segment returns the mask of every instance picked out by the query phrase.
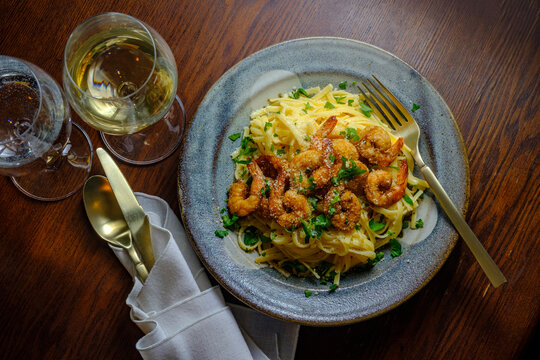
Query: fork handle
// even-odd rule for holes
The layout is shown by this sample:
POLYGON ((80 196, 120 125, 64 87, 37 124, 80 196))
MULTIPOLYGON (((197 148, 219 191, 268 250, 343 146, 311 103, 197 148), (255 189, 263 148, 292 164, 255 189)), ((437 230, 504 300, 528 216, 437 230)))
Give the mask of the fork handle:
POLYGON ((148 276, 148 271, 146 267, 142 261, 134 246, 131 244, 130 246, 126 247, 127 252, 134 264, 137 275, 137 276, 141 281, 144 284, 148 276))
POLYGON ((446 213, 455 227, 466 243, 490 281, 495 288, 507 281, 505 277, 471 229, 462 216, 432 171, 428 166, 424 166, 420 170, 435 195, 446 213))

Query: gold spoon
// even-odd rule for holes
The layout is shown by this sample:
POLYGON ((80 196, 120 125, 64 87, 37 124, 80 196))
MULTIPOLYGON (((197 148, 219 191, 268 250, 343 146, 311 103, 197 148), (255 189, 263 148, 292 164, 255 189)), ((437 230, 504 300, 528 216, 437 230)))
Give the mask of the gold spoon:
POLYGON ((99 175, 94 175, 87 180, 84 186, 83 193, 83 200, 87 215, 93 228, 102 239, 114 245, 125 249, 135 265, 138 278, 144 283, 148 276, 148 272, 145 266, 142 262, 133 245, 132 235, 122 213, 115 196, 106 177, 99 175))

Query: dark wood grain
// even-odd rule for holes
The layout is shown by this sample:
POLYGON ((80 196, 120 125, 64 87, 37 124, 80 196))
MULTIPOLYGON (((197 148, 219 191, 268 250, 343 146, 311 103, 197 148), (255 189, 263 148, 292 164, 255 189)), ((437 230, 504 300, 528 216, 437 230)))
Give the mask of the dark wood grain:
MULTIPOLYGON (((509 280, 506 285, 493 289, 465 245, 460 241, 441 270, 425 288, 400 307, 374 319, 348 326, 329 328, 301 327, 296 359, 340 358, 409 359, 515 359, 526 356, 525 349, 539 352, 531 345, 540 312, 539 181, 538 157, 539 151, 540 8, 538 1, 447 1, 443 0, 365 1, 193 1, 179 0, 157 1, 138 0, 98 1, 33 1, 3 0, 0 4, 0 53, 29 60, 60 80, 64 45, 72 30, 86 18, 104 11, 117 11, 130 14, 150 24, 169 42, 179 67, 179 92, 190 120, 208 89, 226 70, 251 53, 284 40, 317 35, 346 37, 371 43, 397 55, 418 70, 435 86, 452 110, 462 132, 470 160, 471 192, 467 221, 509 280)), ((131 286, 130 279, 105 244, 94 235, 84 213, 81 193, 56 203, 35 202, 17 191, 8 178, 0 178, 0 359, 127 359, 139 357, 134 345, 142 334, 129 318, 128 308, 124 303, 131 286)), ((163 197, 178 214, 176 179, 177 155, 148 168, 120 165, 135 190, 163 197)), ((97 132, 84 125, 95 146, 102 146, 97 132)), ((91 173, 103 173, 97 158, 91 173)))

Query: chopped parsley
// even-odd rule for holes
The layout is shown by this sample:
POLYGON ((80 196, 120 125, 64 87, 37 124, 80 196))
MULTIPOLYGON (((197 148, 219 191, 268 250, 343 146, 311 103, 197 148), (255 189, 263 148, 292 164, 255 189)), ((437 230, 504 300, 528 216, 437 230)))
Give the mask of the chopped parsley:
POLYGON ((330 293, 336 292, 335 291, 338 287, 338 285, 334 283, 335 284, 330 285, 329 290, 330 293))
POLYGON ((336 107, 333 104, 327 101, 324 106, 324 108, 330 109, 334 109, 336 107))
POLYGON ((404 201, 411 205, 413 205, 413 201, 412 200, 408 195, 404 195, 403 197, 404 201))
POLYGON ((349 160, 344 157, 342 157, 343 166, 338 172, 337 176, 331 179, 333 185, 338 186, 340 180, 348 181, 354 178, 355 176, 360 175, 366 172, 366 170, 357 167, 355 162, 353 160, 349 160), (352 166, 348 168, 346 166, 347 161, 351 162, 352 166))
POLYGON ((237 220, 240 218, 235 214, 233 214, 231 218, 228 214, 223 214, 225 215, 222 215, 223 226, 226 228, 228 228, 231 230, 235 230, 237 225, 237 220))
POLYGON ((271 189, 266 179, 265 181, 265 185, 261 190, 261 195, 265 195, 270 193, 271 191, 271 189))
POLYGON ((418 228, 422 228, 424 225, 424 223, 422 219, 418 219, 416 222, 415 227, 418 228))
POLYGON ((315 180, 313 176, 310 176, 308 179, 308 181, 310 184, 307 189, 310 190, 315 190, 316 188, 315 180))
POLYGON ((353 128, 347 128, 345 134, 347 140, 351 140, 355 142, 360 140, 359 136, 357 132, 357 129, 353 128))
POLYGON ((389 241, 391 248, 391 254, 392 258, 397 257, 398 257, 402 254, 402 250, 401 245, 395 238, 389 241))
POLYGON ((347 86, 347 81, 342 81, 344 82, 339 83, 338 87, 343 90, 345 90, 347 86))
POLYGON ((283 155, 287 152, 283 149, 285 148, 281 148, 277 150, 276 154, 279 155, 283 155))
POLYGON ((420 106, 414 103, 413 102, 412 108, 413 109, 411 109, 413 113, 419 109, 420 107, 420 106))
POLYGON ((309 298, 312 294, 312 292, 310 290, 306 289, 305 289, 304 293, 306 298, 309 298))
POLYGON ((334 195, 335 195, 333 199, 332 198, 331 203, 332 205, 340 201, 341 200, 340 197, 339 193, 335 190, 334 191, 334 195))
POLYGON ((246 230, 243 237, 243 241, 246 246, 251 246, 256 245, 259 241, 263 243, 269 243, 273 240, 271 238, 264 235, 255 227, 251 226, 246 229, 246 230))
POLYGON ((313 106, 311 106, 309 102, 307 102, 304 109, 302 109, 303 112, 307 114, 307 112, 308 110, 313 108, 313 106))
POLYGON ((298 88, 297 90, 293 91, 289 97, 295 99, 297 99, 302 95, 309 98, 310 97, 306 90, 302 88, 298 88))
POLYGON ((228 231, 226 230, 216 230, 215 233, 216 236, 220 238, 223 238, 228 235, 228 231))
POLYGON ((374 259, 368 259, 367 266, 368 267, 370 268, 374 266, 384 258, 384 252, 380 251, 382 252, 377 252, 374 259))
POLYGON ((249 164, 251 161, 251 159, 243 160, 239 159, 242 157, 248 157, 252 155, 256 150, 257 152, 257 147, 248 146, 250 142, 254 143, 252 139, 249 137, 244 137, 242 140, 241 144, 240 151, 237 157, 232 160, 236 163, 243 164, 249 164))
POLYGON ((354 106, 352 105, 354 101, 353 99, 349 99, 347 102, 348 106, 352 106, 350 107, 354 106))
POLYGON ((307 272, 308 270, 306 266, 302 264, 297 260, 292 261, 286 260, 288 261, 284 261, 281 265, 284 269, 290 272, 297 274, 301 274, 307 272))
POLYGON ((268 122, 266 122, 264 128, 264 132, 268 131, 266 130, 269 129, 271 126, 272 128, 272 123, 268 122))
POLYGON ((231 135, 228 137, 231 141, 235 141, 239 138, 241 137, 241 133, 239 132, 237 133, 235 133, 231 135))
POLYGON ((385 226, 385 224, 380 222, 376 222, 372 217, 369 222, 369 226, 371 230, 375 232, 380 230, 384 228, 385 226))
POLYGON ((369 118, 371 115, 371 111, 372 113, 373 109, 364 103, 361 103, 360 105, 360 109, 363 114, 367 117, 369 118))
POLYGON ((402 229, 405 229, 409 227, 409 223, 408 221, 404 221, 402 224, 402 229))
POLYGON ((301 220, 302 225, 304 232, 306 236, 305 241, 306 245, 308 243, 310 238, 315 238, 320 239, 323 231, 328 230, 331 225, 330 220, 324 215, 322 214, 312 218, 307 222, 302 219, 301 220))
POLYGON ((345 102, 343 101, 346 97, 347 96, 342 96, 340 97, 334 96, 334 98, 338 104, 345 104, 345 102))
POLYGON ((308 200, 311 205, 313 209, 314 210, 315 210, 317 205, 318 199, 316 197, 310 196, 309 195, 308 200))
POLYGON ((252 227, 250 227, 244 232, 243 241, 246 246, 252 246, 258 243, 259 241, 258 233, 256 229, 252 229, 252 227))

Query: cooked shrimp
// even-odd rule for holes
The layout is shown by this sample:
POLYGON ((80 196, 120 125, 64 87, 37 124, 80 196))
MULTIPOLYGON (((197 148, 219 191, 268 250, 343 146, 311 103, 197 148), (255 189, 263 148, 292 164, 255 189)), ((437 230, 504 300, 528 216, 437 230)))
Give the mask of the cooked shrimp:
POLYGON ((306 193, 310 190, 314 190, 325 186, 329 181, 331 177, 331 170, 332 164, 331 157, 333 154, 332 141, 326 137, 331 133, 337 123, 337 118, 332 116, 322 124, 312 138, 309 149, 297 155, 291 159, 291 167, 294 173, 292 187, 297 190, 301 189, 306 193))
POLYGON ((263 172, 265 176, 266 176, 272 179, 276 179, 280 173, 289 170, 289 166, 287 161, 272 155, 261 155, 256 161, 259 166, 263 172))
POLYGON ((346 182, 345 186, 348 190, 352 190, 351 191, 358 196, 364 194, 364 188, 367 182, 367 178, 369 173, 369 169, 365 164, 358 160, 356 160, 355 163, 357 167, 365 171, 364 173, 355 176, 351 179, 346 182))
POLYGON ((404 196, 407 182, 408 172, 408 166, 406 161, 402 161, 395 180, 391 173, 383 170, 375 170, 368 174, 365 190, 366 197, 368 201, 377 206, 383 207, 387 207, 397 202, 404 196))
POLYGON ((359 141, 355 144, 359 154, 364 158, 368 160, 370 164, 375 164, 381 167, 386 167, 395 160, 395 159, 399 154, 404 143, 404 139, 400 137, 394 144, 391 144, 391 139, 388 133, 382 128, 378 126, 374 126, 365 130, 362 134, 363 135, 359 141))
POLYGON ((324 198, 323 205, 324 212, 329 216, 333 226, 342 230, 352 230, 360 219, 361 215, 361 204, 357 196, 347 189, 346 191, 342 185, 331 189, 324 198))
POLYGON ((240 182, 233 183, 230 188, 229 194, 228 205, 230 212, 239 216, 246 216, 256 210, 260 203, 262 195, 261 192, 265 184, 264 182, 265 178, 262 171, 255 161, 251 161, 247 166, 253 179, 249 191, 249 197, 248 194, 248 185, 240 182))
POLYGON ((311 215, 311 207, 306 197, 291 189, 284 193, 286 177, 285 173, 281 173, 274 183, 268 203, 270 215, 283 227, 288 228, 300 226, 301 219, 308 220, 311 215))
POLYGON ((357 150, 355 146, 349 141, 345 139, 336 139, 332 141, 332 145, 334 153, 335 159, 341 159, 342 156, 348 159, 355 160, 359 159, 359 155, 357 150))

